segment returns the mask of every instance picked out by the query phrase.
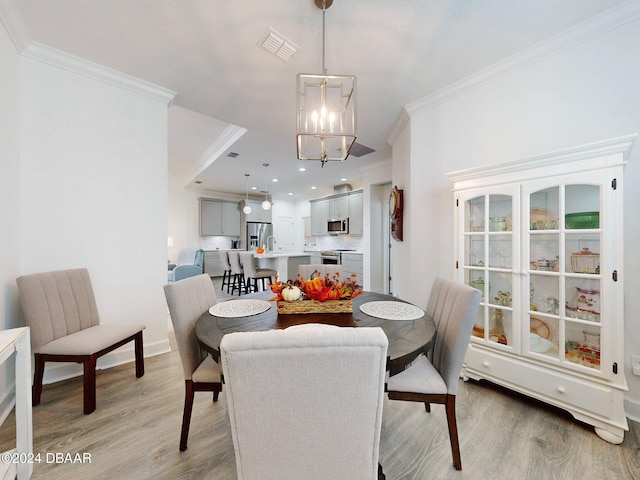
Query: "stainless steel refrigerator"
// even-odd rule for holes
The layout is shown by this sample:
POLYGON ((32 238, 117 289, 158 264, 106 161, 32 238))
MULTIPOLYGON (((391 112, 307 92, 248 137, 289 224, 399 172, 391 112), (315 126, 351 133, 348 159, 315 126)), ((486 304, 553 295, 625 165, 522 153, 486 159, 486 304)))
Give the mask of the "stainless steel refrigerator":
POLYGON ((254 250, 258 247, 263 247, 267 248, 268 237, 273 235, 273 227, 271 223, 246 222, 246 250, 254 250))

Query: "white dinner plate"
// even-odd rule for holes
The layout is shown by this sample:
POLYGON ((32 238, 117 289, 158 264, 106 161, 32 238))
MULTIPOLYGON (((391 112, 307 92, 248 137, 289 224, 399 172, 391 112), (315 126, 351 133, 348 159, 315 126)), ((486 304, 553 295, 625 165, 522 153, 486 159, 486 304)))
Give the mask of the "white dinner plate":
POLYGON ((365 303, 360 306, 360 310, 367 315, 388 320, 414 320, 422 317, 425 313, 423 310, 411 304, 397 301, 373 301, 365 303))
POLYGON ((241 299, 237 300, 231 300, 219 303, 213 306, 209 309, 209 313, 214 316, 230 318, 250 316, 265 312, 271 307, 271 303, 267 301, 254 299, 241 299))

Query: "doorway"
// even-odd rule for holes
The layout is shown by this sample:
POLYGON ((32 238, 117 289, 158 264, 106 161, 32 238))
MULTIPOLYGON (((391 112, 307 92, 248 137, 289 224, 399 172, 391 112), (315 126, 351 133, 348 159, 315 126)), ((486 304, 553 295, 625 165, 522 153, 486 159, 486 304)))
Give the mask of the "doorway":
POLYGON ((370 280, 370 290, 381 293, 389 294, 392 293, 391 275, 391 251, 390 228, 389 201, 389 193, 392 187, 391 182, 371 186, 371 214, 370 218, 371 222, 371 238, 370 243, 371 247, 370 264, 371 271, 370 280))

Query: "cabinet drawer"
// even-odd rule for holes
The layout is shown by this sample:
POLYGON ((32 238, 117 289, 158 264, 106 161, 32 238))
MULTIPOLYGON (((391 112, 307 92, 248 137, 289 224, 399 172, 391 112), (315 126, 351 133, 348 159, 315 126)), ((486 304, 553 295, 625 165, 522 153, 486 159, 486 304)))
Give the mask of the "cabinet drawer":
POLYGON ((550 371, 546 368, 527 362, 522 359, 509 358, 488 352, 471 345, 468 350, 465 359, 467 367, 490 380, 494 379, 498 383, 514 389, 528 395, 557 405, 568 404, 589 411, 599 413, 606 416, 611 408, 612 389, 589 381, 550 371))

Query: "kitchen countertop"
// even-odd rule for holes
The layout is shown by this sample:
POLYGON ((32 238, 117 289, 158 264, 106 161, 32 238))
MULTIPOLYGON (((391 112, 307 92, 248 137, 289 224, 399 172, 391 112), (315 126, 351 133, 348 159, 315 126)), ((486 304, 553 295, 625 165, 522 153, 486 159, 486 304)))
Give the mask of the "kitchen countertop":
POLYGON ((273 252, 268 252, 261 254, 255 253, 255 258, 273 258, 294 257, 305 257, 310 255, 308 253, 298 252, 282 252, 277 251, 273 252))

